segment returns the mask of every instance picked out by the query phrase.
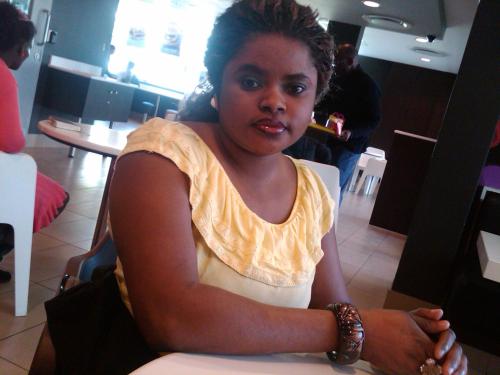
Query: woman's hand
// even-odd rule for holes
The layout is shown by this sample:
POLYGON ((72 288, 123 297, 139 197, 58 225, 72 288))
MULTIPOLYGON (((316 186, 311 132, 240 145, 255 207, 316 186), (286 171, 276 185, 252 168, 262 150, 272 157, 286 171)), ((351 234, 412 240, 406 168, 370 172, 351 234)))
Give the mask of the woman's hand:
POLYGON ((438 339, 435 345, 432 357, 438 360, 442 365, 443 375, 464 375, 467 373, 468 361, 461 347, 456 341, 456 335, 450 328, 449 322, 445 320, 441 320, 443 313, 442 309, 433 309, 419 308, 409 313, 421 329, 429 335, 436 335, 438 339))
POLYGON ((414 318, 408 313, 403 311, 379 309, 365 310, 360 312, 365 330, 365 338, 362 355, 362 359, 366 360, 383 370, 389 374, 408 375, 415 375, 419 374, 420 365, 423 364, 426 358, 433 357, 434 353, 435 344, 430 338, 419 326, 414 318))

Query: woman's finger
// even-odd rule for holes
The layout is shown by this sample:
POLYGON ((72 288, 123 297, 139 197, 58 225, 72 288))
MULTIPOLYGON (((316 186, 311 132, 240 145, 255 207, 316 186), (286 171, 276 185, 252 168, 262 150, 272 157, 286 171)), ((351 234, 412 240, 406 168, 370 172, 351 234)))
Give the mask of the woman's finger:
POLYGON ((462 358, 462 350, 461 346, 455 343, 450 350, 444 359, 444 363, 442 364, 443 375, 451 375, 458 369, 461 364, 462 358))
POLYGON ((410 312, 410 314, 433 320, 439 320, 442 318, 443 314, 443 310, 441 309, 418 308, 410 312))
POLYGON ((428 334, 436 334, 440 333, 449 329, 450 323, 445 320, 435 320, 419 316, 420 315, 412 315, 412 317, 421 329, 428 334))
POLYGON ((439 359, 443 358, 450 349, 455 342, 456 340, 456 335, 453 330, 449 329, 448 329, 440 334, 434 350, 434 358, 439 359))
POLYGON ((454 375, 467 375, 468 367, 468 361, 466 356, 464 355, 462 355, 462 357, 461 362, 459 366, 453 374, 454 375))

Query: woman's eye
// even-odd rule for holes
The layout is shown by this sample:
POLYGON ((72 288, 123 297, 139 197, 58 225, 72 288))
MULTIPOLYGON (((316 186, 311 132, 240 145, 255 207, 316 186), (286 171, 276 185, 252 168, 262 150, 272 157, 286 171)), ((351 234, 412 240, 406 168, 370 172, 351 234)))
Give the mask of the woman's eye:
POLYGON ((290 84, 287 91, 293 95, 297 95, 300 94, 306 90, 306 86, 301 84, 290 84))
POLYGON ((256 79, 247 77, 242 79, 241 80, 241 85, 243 89, 255 89, 259 87, 260 87, 260 85, 258 81, 256 79))

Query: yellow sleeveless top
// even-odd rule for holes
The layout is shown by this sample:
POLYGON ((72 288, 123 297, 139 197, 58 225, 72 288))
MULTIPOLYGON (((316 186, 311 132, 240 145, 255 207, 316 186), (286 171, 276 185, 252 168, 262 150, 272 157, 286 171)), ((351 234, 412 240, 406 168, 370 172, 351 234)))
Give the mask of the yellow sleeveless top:
MULTIPOLYGON (((156 118, 143 125, 129 135, 127 145, 119 157, 135 151, 154 152, 171 160, 190 180, 189 200, 192 208, 192 226, 197 253, 199 281, 263 303, 286 307, 308 308, 316 265, 322 257, 321 240, 333 225, 333 201, 319 176, 299 161, 291 158, 297 168, 298 183, 295 203, 287 220, 280 224, 266 222, 247 207, 216 157, 200 137, 190 128, 180 123, 156 118)), ((115 272, 123 301, 132 313, 121 264, 118 258, 115 272)))

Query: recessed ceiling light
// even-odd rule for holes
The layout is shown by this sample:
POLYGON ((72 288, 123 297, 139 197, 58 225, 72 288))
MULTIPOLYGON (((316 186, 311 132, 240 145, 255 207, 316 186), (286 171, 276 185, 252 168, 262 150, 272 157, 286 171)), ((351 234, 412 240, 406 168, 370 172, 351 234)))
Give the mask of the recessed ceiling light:
POLYGON ((412 26, 409 22, 396 17, 389 16, 376 14, 363 14, 362 17, 365 21, 375 26, 392 29, 404 29, 409 28, 412 26))
POLYGON ((422 57, 419 59, 424 62, 429 62, 432 60, 430 58, 422 57))
POLYGON ((448 55, 445 53, 440 51, 428 49, 429 48, 415 47, 414 47, 410 49, 420 54, 421 54, 433 57, 445 57, 448 55))
POLYGON ((374 8, 376 8, 380 7, 380 3, 379 3, 375 1, 362 1, 362 3, 366 6, 374 8))
POLYGON ((416 40, 417 42, 424 43, 428 43, 429 41, 427 37, 417 37, 416 40))

